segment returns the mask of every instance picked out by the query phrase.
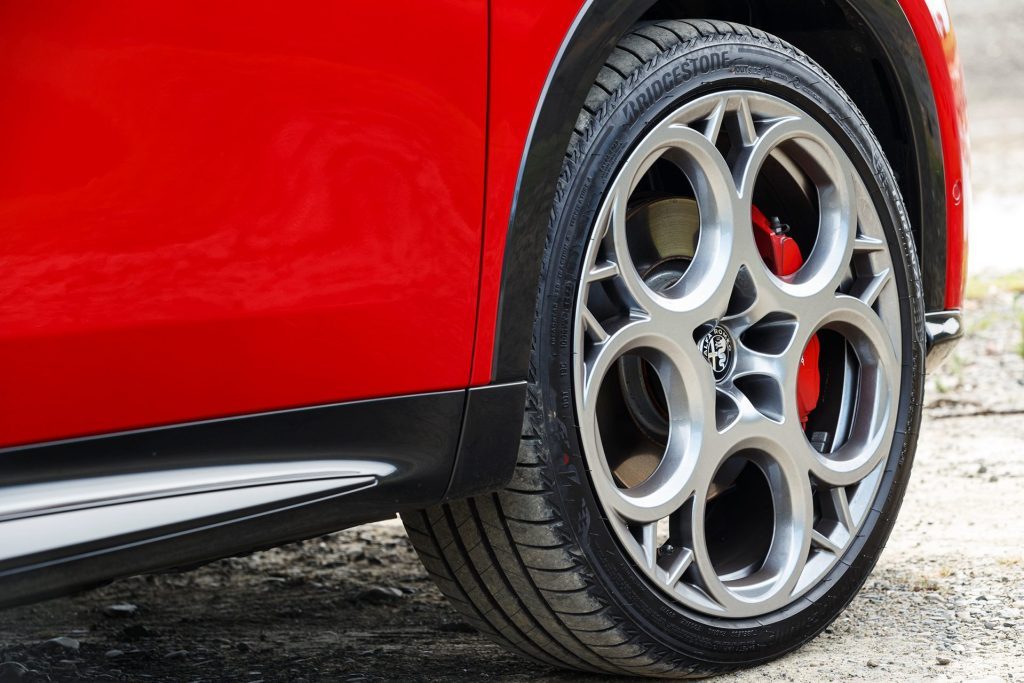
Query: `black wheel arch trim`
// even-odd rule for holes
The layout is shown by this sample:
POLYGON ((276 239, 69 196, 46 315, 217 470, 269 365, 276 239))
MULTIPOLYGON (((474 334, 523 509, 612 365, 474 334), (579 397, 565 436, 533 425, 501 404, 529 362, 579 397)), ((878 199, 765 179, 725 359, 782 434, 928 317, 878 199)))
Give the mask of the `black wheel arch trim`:
MULTIPOLYGON (((587 0, 568 32, 552 66, 539 100, 524 152, 512 206, 504 252, 491 372, 495 383, 526 379, 541 261, 557 181, 576 118, 603 63, 621 37, 655 4, 656 0, 587 0)), ((914 33, 897 0, 835 0, 840 7, 859 16, 883 50, 907 115, 917 169, 919 215, 910 217, 921 242, 918 247, 925 289, 926 310, 941 310, 946 288, 946 204, 939 121, 927 70, 914 33)))

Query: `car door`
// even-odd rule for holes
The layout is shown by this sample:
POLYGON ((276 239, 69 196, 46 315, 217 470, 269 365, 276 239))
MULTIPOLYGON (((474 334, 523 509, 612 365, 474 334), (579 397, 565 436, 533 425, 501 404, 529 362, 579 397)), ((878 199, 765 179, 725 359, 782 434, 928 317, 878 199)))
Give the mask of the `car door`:
POLYGON ((387 3, 329 2, 10 2, 0 9, 0 379, 0 445, 7 446, 290 407, 463 387, 469 378, 480 250, 486 114, 486 3, 455 0, 387 3))

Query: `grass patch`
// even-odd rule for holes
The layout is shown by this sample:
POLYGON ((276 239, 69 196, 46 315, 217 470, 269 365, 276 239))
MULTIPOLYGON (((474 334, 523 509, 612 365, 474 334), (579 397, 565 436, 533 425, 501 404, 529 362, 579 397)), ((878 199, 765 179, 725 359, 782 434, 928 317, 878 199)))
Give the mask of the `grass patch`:
POLYGON ((1009 310, 1003 309, 994 311, 983 308, 972 316, 965 316, 967 325, 966 332, 970 334, 985 332, 998 324, 1009 331, 1016 327, 1020 338, 1013 347, 1016 353, 1024 359, 1024 310, 1021 305, 1024 301, 1024 270, 998 275, 973 276, 969 278, 965 288, 965 300, 980 302, 1000 295, 1010 294, 1013 298, 1009 310))
POLYGON ((910 585, 910 590, 913 592, 932 592, 939 591, 942 585, 935 578, 920 576, 915 579, 910 585))
POLYGON ((1024 293, 1024 271, 993 276, 973 276, 969 278, 965 290, 966 299, 980 300, 1001 292, 1007 292, 1015 294, 1024 293))
POLYGON ((967 329, 968 333, 974 333, 983 332, 988 330, 1000 323, 1007 324, 1009 316, 1006 312, 995 311, 986 312, 979 316, 975 315, 969 317, 967 329))
POLYGON ((1018 346, 1018 354, 1024 359, 1024 312, 1020 312, 1022 313, 1018 313, 1018 319, 1020 330, 1020 340, 1018 346))

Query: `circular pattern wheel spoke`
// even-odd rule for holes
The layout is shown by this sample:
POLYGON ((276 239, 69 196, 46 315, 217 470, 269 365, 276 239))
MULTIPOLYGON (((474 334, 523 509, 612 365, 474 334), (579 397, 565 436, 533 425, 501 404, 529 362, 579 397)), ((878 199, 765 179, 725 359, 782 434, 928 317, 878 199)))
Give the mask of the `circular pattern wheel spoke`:
MULTIPOLYGON (((813 495, 807 474, 793 460, 786 457, 784 444, 765 434, 772 431, 757 428, 755 421, 751 421, 750 428, 737 435, 732 457, 724 461, 720 471, 730 466, 733 461, 743 463, 745 468, 758 467, 770 494, 772 513, 786 520, 786 525, 777 525, 762 556, 755 555, 740 561, 716 558, 712 548, 713 539, 707 534, 694 534, 695 563, 700 573, 699 585, 726 615, 734 617, 752 616, 787 604, 801 575, 812 539, 813 513, 813 495)), ((693 507, 692 526, 696 529, 707 528, 710 507, 717 498, 729 494, 711 486, 708 493, 698 494, 693 507)))
POLYGON ((897 387, 900 367, 887 330, 876 313, 867 303, 853 296, 839 295, 833 298, 833 306, 818 324, 840 331, 848 341, 860 364, 859 392, 851 401, 851 422, 846 440, 828 454, 819 453, 809 446, 802 451, 808 458, 808 468, 822 482, 835 486, 848 486, 862 480, 884 460, 891 440, 897 401, 897 387))
MULTIPOLYGON (((595 492, 624 548, 650 580, 675 601, 705 613, 736 618, 756 616, 784 607, 805 592, 840 559, 866 518, 893 435, 900 374, 899 308, 885 236, 867 190, 839 144, 815 120, 780 99, 748 90, 710 95, 683 106, 643 138, 619 171, 595 222, 577 298, 574 373, 580 436, 595 492), (752 223, 766 169, 792 182, 772 180, 771 187, 792 186, 816 217, 816 225, 800 225, 794 240, 805 250, 798 268, 784 275, 770 265, 752 223), (809 414, 797 405, 798 382, 809 346, 818 344, 832 371, 821 386, 823 397, 809 414)), ((774 216, 777 235, 786 229, 774 216)))
POLYGON ((735 228, 738 218, 749 212, 737 195, 729 168, 711 140, 695 129, 670 122, 651 133, 629 159, 598 222, 598 239, 605 242, 615 264, 620 282, 635 306, 651 315, 661 312, 680 313, 711 307, 724 307, 723 288, 731 263, 730 252, 736 239, 735 228), (628 230, 627 209, 637 181, 658 161, 663 159, 677 165, 691 182, 697 203, 701 207, 700 224, 701 240, 684 274, 678 280, 655 287, 645 281, 632 257, 628 230))

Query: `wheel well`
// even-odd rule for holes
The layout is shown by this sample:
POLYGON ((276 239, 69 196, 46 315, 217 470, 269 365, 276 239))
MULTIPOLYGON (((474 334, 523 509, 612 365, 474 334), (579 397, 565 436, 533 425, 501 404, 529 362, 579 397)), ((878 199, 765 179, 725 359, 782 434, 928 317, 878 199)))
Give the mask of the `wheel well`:
POLYGON ((617 42, 639 20, 705 18, 749 24, 785 39, 808 54, 837 79, 868 120, 892 166, 904 199, 922 271, 926 311, 941 311, 944 307, 946 255, 946 199, 939 119, 928 73, 918 42, 898 0, 788 0, 785 4, 768 0, 589 0, 569 34, 549 77, 549 84, 539 103, 533 130, 527 143, 504 251, 492 376, 495 381, 518 381, 527 376, 539 273, 555 189, 576 119, 600 67, 617 42))
POLYGON ((791 0, 782 4, 771 0, 659 0, 643 15, 643 20, 701 18, 737 22, 755 27, 782 38, 807 54, 829 72, 850 96, 869 122, 895 172, 907 208, 919 258, 922 254, 922 187, 919 169, 919 153, 916 149, 908 110, 898 92, 898 78, 884 49, 863 19, 850 7, 834 0, 791 0))

